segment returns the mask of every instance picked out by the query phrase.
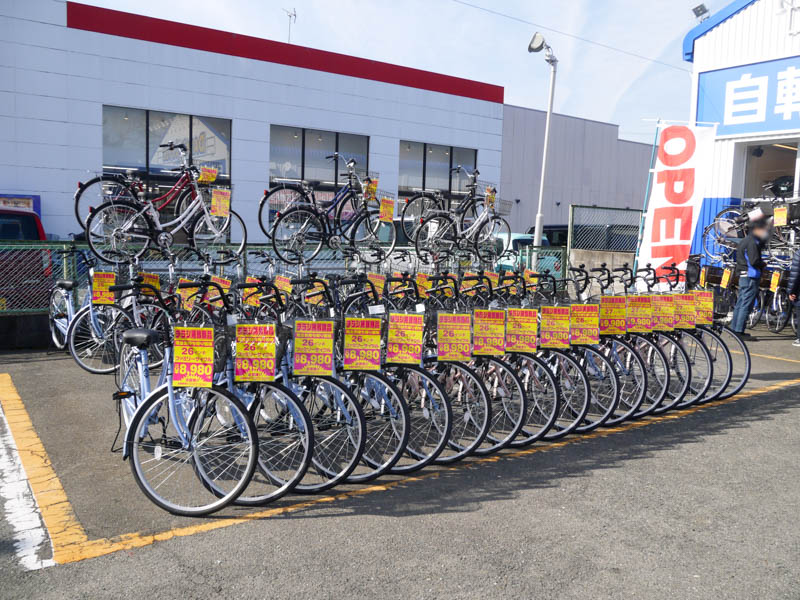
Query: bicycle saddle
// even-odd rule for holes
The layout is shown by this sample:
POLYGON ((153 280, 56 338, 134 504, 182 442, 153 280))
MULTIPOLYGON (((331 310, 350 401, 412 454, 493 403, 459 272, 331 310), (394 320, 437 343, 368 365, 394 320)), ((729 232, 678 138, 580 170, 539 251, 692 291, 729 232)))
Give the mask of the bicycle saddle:
POLYGON ((160 340, 160 332, 151 329, 139 328, 133 328, 123 332, 122 338, 124 343, 137 348, 145 348, 160 340))
POLYGON ((78 284, 76 280, 60 279, 56 282, 57 287, 69 291, 73 290, 78 284))

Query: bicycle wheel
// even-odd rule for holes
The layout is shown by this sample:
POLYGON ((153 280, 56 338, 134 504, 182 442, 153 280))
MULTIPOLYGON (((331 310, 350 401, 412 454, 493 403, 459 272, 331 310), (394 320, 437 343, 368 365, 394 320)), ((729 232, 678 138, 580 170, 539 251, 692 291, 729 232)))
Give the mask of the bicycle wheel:
POLYGON ((126 449, 134 478, 145 495, 158 506, 176 515, 199 516, 210 514, 232 503, 246 487, 255 469, 259 453, 256 429, 250 416, 240 401, 225 390, 216 386, 206 389, 174 388, 174 406, 170 407, 168 386, 162 386, 148 397, 134 415, 126 437, 126 449))
POLYGON ((555 422, 560 410, 560 392, 557 381, 550 369, 538 356, 527 354, 515 354, 511 355, 512 365, 516 366, 518 375, 523 383, 527 400, 528 410, 523 426, 516 438, 511 441, 511 447, 521 447, 529 445, 545 436, 555 422))
POLYGON ((713 365, 710 353, 703 342, 696 335, 685 330, 675 332, 675 338, 685 351, 690 361, 692 377, 690 387, 686 397, 676 407, 681 408, 689 407, 701 401, 705 396, 710 388, 713 381, 713 365))
POLYGON ((110 374, 116 369, 118 360, 118 351, 121 345, 121 336, 124 331, 135 326, 132 317, 123 309, 115 305, 91 305, 83 308, 75 316, 67 332, 67 341, 70 353, 78 365, 85 370, 94 374, 110 374))
POLYGON ((767 294, 765 290, 759 290, 759 292, 756 296, 753 307, 749 313, 747 318, 746 325, 748 329, 752 329, 759 324, 765 312, 765 306, 767 299, 767 294))
POLYGON ((57 349, 62 350, 66 347, 67 339, 67 332, 69 324, 69 309, 68 305, 69 299, 66 291, 61 288, 57 287, 52 289, 49 300, 48 319, 51 336, 54 345, 57 349))
POLYGON ((351 248, 365 264, 377 264, 386 260, 393 251, 396 243, 397 234, 394 222, 384 222, 379 220, 377 212, 365 212, 357 217, 348 231, 349 244, 351 248))
POLYGON ((774 294, 766 309, 766 323, 769 330, 775 333, 781 333, 790 320, 790 315, 793 310, 792 303, 789 301, 788 294, 784 288, 780 288, 774 294))
POLYGON ((305 475, 294 490, 300 493, 317 493, 331 488, 348 478, 360 461, 365 448, 366 432, 366 424, 363 412, 354 395, 345 384, 333 378, 309 377, 301 377, 295 390, 310 415, 314 431, 314 448, 311 465, 305 475))
POLYGON ((724 392, 719 397, 720 400, 724 400, 742 391, 750 378, 750 371, 751 365, 750 356, 750 352, 743 340, 730 329, 716 323, 713 328, 722 341, 727 346, 731 356, 731 380, 724 392))
POLYGON ((239 386, 244 402, 249 404, 248 411, 252 418, 258 435, 259 447, 257 467, 246 489, 237 500, 235 504, 248 505, 263 505, 276 500, 293 490, 306 473, 312 459, 314 434, 310 416, 296 395, 282 385, 273 382, 257 383, 239 386))
POLYGON ((511 238, 510 234, 511 230, 510 226, 506 220, 500 217, 494 216, 480 226, 475 237, 475 251, 479 259, 485 263, 490 264, 494 264, 497 258, 505 253, 508 248, 511 238))
POLYGON ((366 424, 366 438, 362 462, 348 478, 348 483, 362 483, 370 481, 389 471, 397 462, 405 451, 409 436, 409 412, 405 401, 396 386, 383 374, 376 372, 345 372, 344 377, 361 406, 366 424))
POLYGON ((591 389, 589 381, 585 371, 574 357, 559 350, 548 350, 544 352, 543 358, 556 379, 560 393, 559 413, 552 427, 542 438, 550 441, 562 438, 575 430, 584 419, 589 409, 591 389))
POLYGON ((619 380, 619 402, 615 411, 605 423, 606 426, 613 426, 633 417, 639 410, 647 395, 648 383, 647 370, 644 362, 631 344, 624 340, 613 338, 608 341, 605 347, 605 355, 609 360, 614 368, 619 380))
POLYGON ((278 217, 272 229, 272 245, 278 258, 282 261, 289 264, 305 264, 314 259, 320 251, 324 238, 324 227, 315 209, 301 206, 290 209, 278 217))
POLYGON ((302 203, 311 204, 311 201, 307 194, 299 187, 288 187, 280 184, 278 187, 274 187, 264 194, 259 204, 258 220, 260 228, 269 241, 271 238, 271 234, 273 217, 277 218, 280 214, 296 204, 302 203))
POLYGON ((617 408, 620 398, 620 383, 615 369, 610 360, 600 352, 588 346, 573 347, 573 352, 577 357, 588 379, 590 387, 590 397, 589 408, 581 423, 575 428, 576 432, 587 433, 605 424, 611 417, 617 408))
POLYGON ((200 253, 206 254, 214 265, 223 265, 237 261, 246 247, 247 239, 247 230, 244 222, 236 212, 231 209, 229 217, 207 216, 202 209, 188 227, 188 241, 191 247, 200 253))
POLYGON ((385 366, 385 374, 392 379, 407 404, 409 412, 409 435, 405 454, 391 469, 391 474, 407 474, 425 467, 437 458, 447 445, 452 427, 452 410, 449 399, 443 386, 428 372, 415 365, 385 366))
POLYGON ((653 410, 652 414, 662 414, 678 406, 689 393, 693 375, 691 363, 688 354, 680 344, 672 337, 662 334, 658 334, 655 339, 661 351, 667 358, 669 369, 669 387, 663 401, 653 410))
POLYGON ((476 373, 462 363, 452 362, 439 362, 434 356, 424 359, 425 368, 435 375, 444 388, 450 400, 453 418, 448 445, 435 461, 438 464, 448 464, 460 460, 474 452, 484 440, 491 424, 491 406, 488 392, 476 373))
POLYGON ((415 233, 414 242, 416 254, 422 262, 439 264, 450 258, 457 246, 458 238, 456 224, 451 218, 445 215, 436 215, 424 219, 415 233))
POLYGON ((104 203, 91 213, 86 223, 86 235, 90 250, 102 261, 117 265, 129 262, 142 256, 147 250, 151 242, 151 235, 155 231, 155 227, 143 208, 131 202, 122 201, 104 203))
POLYGON ((415 195, 410 198, 406 199, 401 211, 401 225, 406 240, 410 241, 414 240, 414 236, 417 229, 420 224, 420 219, 433 210, 441 210, 442 208, 439 201, 433 196, 424 193, 415 195))
POLYGON ((92 210, 108 202, 124 201, 135 204, 138 197, 128 183, 113 175, 100 175, 78 186, 74 196, 74 210, 76 218, 82 229, 86 229, 86 222, 92 210))
POLYGON ((708 349, 713 369, 713 374, 711 384, 705 395, 698 403, 705 403, 717 399, 722 395, 730 383, 732 375, 732 358, 729 350, 726 344, 717 333, 709 329, 702 327, 698 327, 695 331, 695 335, 701 340, 704 346, 708 349))
POLYGON ((646 372, 647 387, 645 397, 637 411, 633 414, 633 418, 640 418, 653 413, 661 404, 670 389, 670 371, 668 359, 657 343, 646 336, 637 334, 629 334, 629 341, 644 365, 646 372))
POLYGON ((491 406, 491 420, 487 434, 482 445, 475 449, 474 454, 479 455, 488 455, 510 445, 523 426, 528 415, 527 400, 524 386, 521 380, 512 368, 503 360, 493 357, 477 359, 471 365, 487 389, 491 406))

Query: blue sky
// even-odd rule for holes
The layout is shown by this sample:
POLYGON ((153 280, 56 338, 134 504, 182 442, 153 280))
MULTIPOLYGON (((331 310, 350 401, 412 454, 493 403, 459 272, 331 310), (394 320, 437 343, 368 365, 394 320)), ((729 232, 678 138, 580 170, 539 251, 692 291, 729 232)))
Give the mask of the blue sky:
MULTIPOLYGON (((560 60, 555 105, 556 112, 620 124, 620 138, 652 143, 656 125, 643 119, 656 118, 683 120, 689 118, 690 64, 681 60, 681 42, 686 32, 696 24, 691 8, 701 0, 486 0, 464 0, 472 4, 514 16, 514 20, 474 8, 453 0, 203 0, 81 0, 85 3, 286 42, 289 22, 282 8, 297 9, 297 21, 292 27, 292 43, 454 75, 504 86, 506 103, 541 109, 546 107, 549 70, 541 55, 527 53, 527 45, 534 31, 540 28, 560 60), (564 33, 594 41, 668 64, 652 62, 569 37, 564 33)), ((705 2, 712 12, 725 6, 725 0, 705 2)))

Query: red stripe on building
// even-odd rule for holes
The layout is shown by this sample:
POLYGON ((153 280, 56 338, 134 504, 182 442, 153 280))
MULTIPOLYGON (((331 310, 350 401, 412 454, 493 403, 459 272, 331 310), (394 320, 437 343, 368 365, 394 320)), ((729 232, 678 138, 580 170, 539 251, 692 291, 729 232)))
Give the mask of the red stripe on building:
POLYGON ((504 98, 503 87, 372 60, 186 24, 67 1, 67 26, 71 28, 257 60, 382 82, 498 103, 502 103, 504 98))

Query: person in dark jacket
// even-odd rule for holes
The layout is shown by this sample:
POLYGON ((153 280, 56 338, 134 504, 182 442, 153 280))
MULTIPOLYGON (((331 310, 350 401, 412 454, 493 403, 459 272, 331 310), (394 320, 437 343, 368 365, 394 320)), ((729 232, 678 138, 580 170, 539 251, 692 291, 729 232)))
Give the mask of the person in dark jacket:
POLYGON ((796 347, 800 347, 800 301, 797 296, 800 295, 800 248, 794 252, 787 282, 787 290, 790 300, 793 302, 795 319, 798 326, 798 338, 791 344, 796 347))
POLYGON ((753 336, 744 333, 745 324, 748 316, 753 307, 755 299, 758 293, 761 273, 766 264, 761 255, 762 249, 769 235, 769 230, 765 222, 756 222, 751 225, 749 233, 740 241, 737 250, 736 268, 739 275, 739 284, 738 297, 734 310, 731 325, 731 329, 741 337, 747 340, 753 336))

